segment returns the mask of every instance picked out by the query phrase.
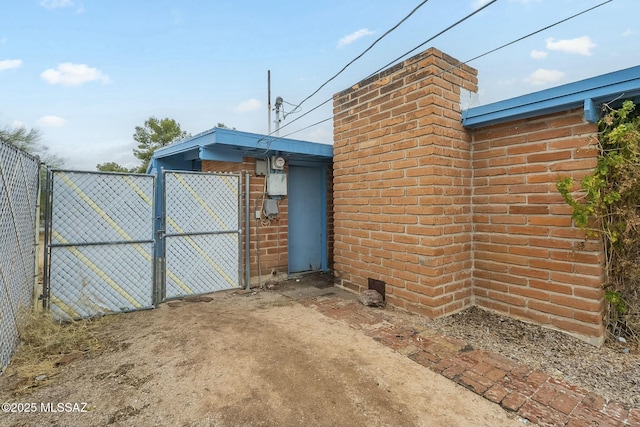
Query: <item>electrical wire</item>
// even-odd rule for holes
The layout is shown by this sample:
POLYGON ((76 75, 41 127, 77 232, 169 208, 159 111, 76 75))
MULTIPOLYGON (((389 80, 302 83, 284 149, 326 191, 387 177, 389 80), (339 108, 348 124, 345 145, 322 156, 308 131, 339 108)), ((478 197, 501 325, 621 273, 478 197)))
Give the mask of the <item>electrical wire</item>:
MULTIPOLYGON (((455 22, 420 44, 382 67, 364 79, 366 79, 374 75, 383 70, 403 57, 413 52, 426 44, 457 26, 498 1, 499 0, 491 0, 491 1, 455 22)), ((300 119, 314 111, 318 108, 324 105, 333 99, 332 97, 305 113, 297 117, 291 121, 279 127, 280 130, 300 119)), ((314 95, 323 87, 332 80, 354 61, 352 61, 344 67, 341 71, 333 77, 325 82, 320 88, 307 97, 300 103, 297 105, 299 106, 314 95)), ((424 2, 411 12, 412 14, 415 10, 424 4, 424 2)), ((367 51, 365 50, 357 59, 362 56, 367 51)), ((396 25, 396 27, 402 23, 402 21, 396 25)), ((372 44, 367 50, 374 46, 372 44)), ((406 20, 410 15, 409 15, 404 19, 406 20)))
MULTIPOLYGON (((582 15, 613 1, 614 0, 606 0, 606 1, 575 14, 542 28, 495 48, 474 57, 433 75, 435 77, 451 71, 464 65, 528 38, 582 15)), ((291 124, 309 114, 327 103, 333 99, 332 97, 305 113, 297 117, 292 121, 287 123, 279 128, 281 129, 291 124)), ((292 132, 284 136, 275 138, 275 140, 289 136, 332 119, 334 117, 332 116, 301 129, 292 132)), ((431 39, 421 44, 415 48, 399 57, 398 59, 404 57, 409 53, 422 46, 434 38, 429 38, 431 39)), ((376 74, 395 62, 395 60, 368 76, 368 78, 376 74)), ((455 24, 462 22, 462 19, 455 24)), ((407 65, 412 65, 416 61, 407 65)), ((452 29, 451 25, 448 29, 452 29)), ((273 140, 268 143, 271 144, 273 140)))
POLYGON ((602 6, 613 1, 614 0, 606 0, 606 1, 571 16, 563 19, 545 27, 528 34, 517 39, 502 45, 498 47, 486 52, 450 68, 442 71, 436 75, 438 76, 473 61, 488 55, 511 45, 556 26, 602 6))
POLYGON ((371 77, 376 74, 385 69, 399 60, 404 57, 412 53, 441 35, 447 32, 458 25, 490 6, 498 0, 492 0, 486 4, 452 24, 438 33, 423 42, 412 49, 396 58, 369 75, 364 79, 371 77))
MULTIPOLYGON (((301 105, 320 91, 324 87, 338 76, 352 64, 359 59, 372 48, 381 40, 397 28, 429 0, 424 0, 417 6, 406 16, 400 21, 371 44, 371 45, 355 58, 348 63, 337 73, 322 84, 321 86, 295 106, 292 112, 299 110, 301 105)), ((371 77, 394 62, 416 50, 425 44, 431 41, 455 27, 496 2, 498 0, 491 0, 491 1, 442 30, 419 45, 394 60, 377 71, 368 76, 371 77)), ((293 123, 309 114, 332 100, 333 96, 315 107, 301 115, 279 127, 278 131, 293 123)), ((285 137, 309 128, 310 126, 304 128, 290 133, 283 137, 278 136, 266 143, 267 146, 266 151, 270 149, 271 143, 278 139, 285 137)), ((311 126, 313 126, 329 120, 325 119, 311 126)), ((266 136, 271 136, 276 131, 273 132, 266 136)), ((257 142, 259 143, 264 139, 262 138, 257 142)))
MULTIPOLYGON (((378 38, 373 43, 357 56, 349 62, 339 71, 322 84, 321 86, 312 93, 301 101, 295 108, 300 108, 302 104, 319 92, 323 88, 343 72, 351 65, 363 56, 370 50, 379 42, 388 35, 395 30, 425 4, 430 0, 423 0, 420 4, 416 6, 413 10, 400 21, 378 38)), ((498 1, 494 0, 491 2, 498 1)))

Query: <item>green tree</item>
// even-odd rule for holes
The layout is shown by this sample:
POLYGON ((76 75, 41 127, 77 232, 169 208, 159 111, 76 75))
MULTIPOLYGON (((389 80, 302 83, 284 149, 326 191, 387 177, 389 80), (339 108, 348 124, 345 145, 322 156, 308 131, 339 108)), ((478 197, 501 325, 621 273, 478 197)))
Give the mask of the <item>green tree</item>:
POLYGON ((142 161, 141 166, 136 170, 141 173, 145 173, 148 165, 155 151, 172 143, 183 139, 191 135, 186 132, 181 130, 179 123, 172 119, 167 118, 159 119, 155 117, 151 117, 145 122, 143 127, 137 126, 133 137, 138 144, 137 149, 134 149, 134 155, 142 161))
POLYGON ((23 126, 11 129, 7 127, 0 129, 0 141, 1 141, 40 158, 41 162, 52 168, 58 168, 63 166, 64 160, 53 154, 52 154, 46 146, 40 143, 41 139, 41 135, 38 129, 33 128, 28 130, 23 126))
MULTIPOLYGON (((23 126, 12 128, 5 127, 0 129, 0 141, 13 146, 23 151, 40 158, 41 163, 51 168, 62 168, 65 160, 50 152, 47 146, 41 144, 41 135, 38 129, 33 128, 28 130, 23 126)), ((44 210, 46 194, 44 190, 46 185, 47 169, 43 166, 40 170, 40 186, 41 190, 40 195, 40 219, 44 219, 45 209, 44 210)))
POLYGON ((115 162, 104 162, 106 163, 96 164, 96 170, 104 172, 119 172, 123 173, 134 172, 138 170, 138 168, 133 168, 129 169, 115 162))

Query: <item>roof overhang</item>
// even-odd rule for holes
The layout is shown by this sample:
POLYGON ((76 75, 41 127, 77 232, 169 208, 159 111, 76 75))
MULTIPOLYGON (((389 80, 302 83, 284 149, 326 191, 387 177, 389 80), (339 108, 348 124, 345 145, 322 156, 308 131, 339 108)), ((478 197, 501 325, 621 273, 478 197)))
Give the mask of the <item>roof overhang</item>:
POLYGON ((636 102, 640 101, 640 66, 634 67, 572 83, 525 95, 482 106, 471 108, 463 112, 463 126, 473 129, 516 120, 534 117, 580 107, 584 108, 584 117, 586 121, 593 123, 597 122, 600 116, 601 104, 623 99, 630 99, 636 102))
POLYGON ((264 158, 276 154, 283 157, 291 164, 322 163, 331 163, 333 156, 333 149, 332 145, 251 133, 223 128, 213 128, 189 138, 162 148, 155 151, 147 172, 154 173, 158 163, 165 163, 173 161, 183 162, 208 160, 230 162, 242 162, 244 157, 264 158))

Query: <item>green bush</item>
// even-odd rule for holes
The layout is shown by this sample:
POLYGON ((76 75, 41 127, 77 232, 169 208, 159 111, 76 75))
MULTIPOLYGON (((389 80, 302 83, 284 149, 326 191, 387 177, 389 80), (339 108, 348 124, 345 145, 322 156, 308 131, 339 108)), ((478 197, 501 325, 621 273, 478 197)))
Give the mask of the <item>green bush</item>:
POLYGON ((640 140, 640 113, 632 101, 625 101, 620 109, 611 109, 606 106, 607 112, 599 122, 598 143, 599 154, 595 170, 583 179, 578 189, 571 177, 558 178, 557 189, 572 208, 572 217, 575 224, 586 232, 587 238, 601 237, 605 251, 606 279, 603 285, 608 308, 605 320, 608 331, 616 337, 622 337, 638 342, 640 335, 640 140))

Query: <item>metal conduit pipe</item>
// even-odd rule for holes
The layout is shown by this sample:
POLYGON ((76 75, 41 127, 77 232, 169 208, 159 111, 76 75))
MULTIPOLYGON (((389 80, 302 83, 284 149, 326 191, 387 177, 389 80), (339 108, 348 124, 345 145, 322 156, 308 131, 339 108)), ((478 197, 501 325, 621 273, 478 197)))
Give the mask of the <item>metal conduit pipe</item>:
POLYGON ((250 290, 250 186, 249 182, 250 178, 250 174, 246 172, 245 177, 245 289, 250 290))
MULTIPOLYGON (((259 230, 260 226, 261 218, 256 217, 256 248, 257 252, 258 272, 258 284, 261 289, 262 285, 261 281, 262 277, 261 270, 260 244, 259 230)), ((258 213, 258 201, 264 200, 265 194, 264 192, 256 199, 254 209, 258 213)), ((263 208, 260 208, 260 212, 261 210, 263 208)))

